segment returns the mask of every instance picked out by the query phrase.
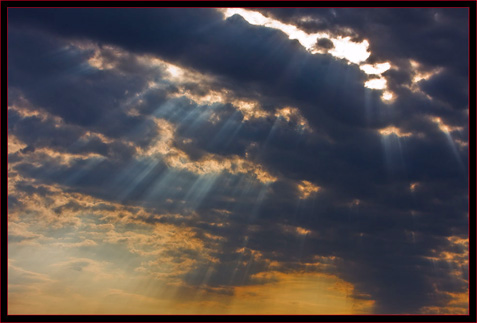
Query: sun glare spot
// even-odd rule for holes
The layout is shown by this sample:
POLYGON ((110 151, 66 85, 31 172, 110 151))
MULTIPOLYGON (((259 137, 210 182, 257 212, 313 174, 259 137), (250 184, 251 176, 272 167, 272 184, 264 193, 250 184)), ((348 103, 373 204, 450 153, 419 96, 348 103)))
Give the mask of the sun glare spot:
POLYGON ((328 52, 331 54, 339 58, 343 58, 353 63, 358 64, 364 61, 372 54, 368 52, 369 42, 366 40, 360 43, 356 43, 351 41, 351 37, 339 37, 334 39, 332 37, 331 39, 335 47, 328 52))
POLYGON ((167 71, 170 75, 171 77, 175 79, 180 78, 183 74, 183 73, 182 69, 178 67, 171 64, 168 64, 167 67, 167 71))

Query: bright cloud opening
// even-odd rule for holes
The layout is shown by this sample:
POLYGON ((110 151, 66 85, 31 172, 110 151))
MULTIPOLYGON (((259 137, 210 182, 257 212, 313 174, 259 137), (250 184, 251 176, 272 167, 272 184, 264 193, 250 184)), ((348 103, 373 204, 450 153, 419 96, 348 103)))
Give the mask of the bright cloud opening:
POLYGON ((382 90, 386 88, 387 83, 386 79, 382 78, 378 78, 380 79, 372 79, 370 80, 365 82, 365 87, 372 89, 377 89, 382 90))
POLYGON ((336 57, 345 59, 355 64, 358 64, 364 61, 372 54, 368 51, 369 43, 366 39, 360 43, 352 42, 350 37, 333 37, 328 33, 315 33, 309 34, 292 25, 282 23, 274 19, 266 17, 260 13, 240 8, 228 8, 226 9, 220 9, 226 18, 236 14, 241 15, 245 20, 251 24, 264 26, 280 30, 289 36, 289 38, 298 40, 302 46, 312 53, 320 53, 320 50, 316 49, 316 43, 318 39, 323 38, 329 39, 333 42, 334 48, 329 51, 328 53, 336 57))
POLYGON ((370 74, 381 74, 390 69, 391 67, 390 63, 386 62, 384 63, 376 64, 372 65, 370 64, 366 64, 360 65, 360 69, 364 71, 365 73, 370 74))

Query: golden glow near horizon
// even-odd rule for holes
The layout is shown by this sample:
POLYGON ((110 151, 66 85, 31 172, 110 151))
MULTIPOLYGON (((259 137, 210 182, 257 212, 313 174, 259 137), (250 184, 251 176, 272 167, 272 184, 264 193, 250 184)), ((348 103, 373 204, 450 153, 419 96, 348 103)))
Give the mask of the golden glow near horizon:
POLYGON ((451 299, 446 306, 438 307, 440 306, 426 306, 421 310, 421 314, 442 315, 456 314, 459 315, 469 315, 469 290, 459 293, 441 292, 437 291, 438 294, 442 294, 446 296, 451 299))
MULTIPOLYGON (((23 242, 9 245, 10 251, 23 246, 22 258, 9 260, 9 314, 363 314, 373 312, 374 301, 368 297, 352 298, 354 286, 333 275, 308 272, 293 272, 285 273, 275 270, 282 265, 277 261, 269 262, 270 270, 252 275, 251 279, 257 283, 249 285, 224 288, 220 287, 189 286, 176 277, 190 270, 201 261, 216 262, 204 242, 188 227, 144 221, 153 217, 174 215, 158 215, 150 213, 141 207, 129 207, 78 193, 65 193, 60 186, 51 185, 47 187, 51 193, 47 198, 34 194, 25 206, 25 215, 34 210, 41 216, 41 221, 29 224, 22 222, 23 217, 13 211, 9 220, 9 235, 27 237, 23 242), (59 239, 31 232, 32 229, 50 228, 53 223, 55 229, 69 229, 83 240, 59 239), (115 249, 118 255, 110 254, 105 261, 79 255, 81 248, 97 248, 101 243, 115 249), (76 205, 81 206, 60 219, 51 209, 64 205, 76 205), (133 266, 124 266, 124 257, 130 253, 141 257, 141 262, 133 266), (185 250, 198 255, 193 258, 175 256, 176 250, 185 250), (159 290, 167 290, 167 294, 156 293, 159 290), (93 216, 85 216, 85 212, 93 216)), ((248 257, 243 259, 245 264, 253 260, 263 260, 263 253, 244 247, 236 251, 248 257)), ((317 269, 332 265, 334 257, 316 257, 309 267, 317 269)), ((311 231, 301 227, 288 226, 289 233, 304 237, 311 231)), ((216 239, 209 234, 206 239, 216 239)))
POLYGON ((230 306, 230 314, 237 314, 313 314, 317 315, 334 313, 339 314, 358 314, 371 313, 374 305, 374 301, 370 299, 359 299, 348 296, 355 290, 352 285, 339 279, 335 276, 322 274, 302 273, 296 273, 284 274, 277 272, 267 273, 274 276, 279 281, 276 283, 272 283, 262 286, 245 286, 236 288, 237 299, 230 306))
POLYGON ((137 271, 134 276, 120 269, 111 271, 111 264, 92 260, 87 258, 72 258, 52 267, 52 273, 41 273, 12 264, 8 265, 11 275, 27 277, 35 282, 30 290, 22 289, 22 285, 11 286, 11 290, 19 290, 10 296, 9 314, 154 314, 262 314, 308 314, 315 315, 338 314, 365 314, 372 313, 375 301, 371 299, 350 297, 354 289, 353 285, 331 275, 308 273, 289 273, 271 272, 255 275, 257 280, 272 278, 271 282, 264 284, 241 286, 228 289, 191 287, 179 284, 175 288, 172 283, 168 286, 159 281, 149 281, 137 271), (186 290, 189 296, 166 298, 153 290, 165 288, 173 295, 182 289, 186 290), (141 290, 133 286, 134 283, 152 287, 141 290), (75 271, 75 279, 67 277, 75 271), (81 271, 72 270, 76 265, 81 271), (80 285, 91 286, 87 289, 80 285))

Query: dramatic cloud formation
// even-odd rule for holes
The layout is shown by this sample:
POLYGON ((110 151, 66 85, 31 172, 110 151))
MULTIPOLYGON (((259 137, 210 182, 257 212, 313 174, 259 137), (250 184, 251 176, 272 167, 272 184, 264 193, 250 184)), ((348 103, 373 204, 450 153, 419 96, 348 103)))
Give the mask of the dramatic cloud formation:
POLYGON ((8 13, 8 100, 9 314, 168 314, 468 314, 468 9, 370 9, 108 9, 104 8, 34 9, 9 8, 8 13))

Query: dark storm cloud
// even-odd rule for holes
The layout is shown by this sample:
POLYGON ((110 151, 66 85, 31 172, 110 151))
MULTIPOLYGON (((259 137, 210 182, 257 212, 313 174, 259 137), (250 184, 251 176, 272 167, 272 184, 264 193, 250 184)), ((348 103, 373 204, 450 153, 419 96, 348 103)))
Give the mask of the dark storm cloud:
POLYGON ((460 76, 448 71, 440 73, 434 77, 420 82, 420 88, 431 96, 449 104, 452 107, 456 109, 463 109, 468 107, 468 82, 467 77, 460 76))
POLYGON ((322 22, 315 25, 310 23, 307 32, 330 31, 339 35, 348 33, 356 36, 355 40, 368 39, 373 56, 385 61, 403 58, 414 59, 430 67, 443 66, 451 66, 460 72, 467 73, 468 41, 468 8, 362 8, 358 9, 346 8, 321 9, 317 8, 265 8, 257 10, 267 15, 294 25, 303 26, 303 18, 308 17, 310 21, 322 22))
MULTIPOLYGON (((387 107, 379 99, 380 92, 364 88, 365 75, 355 66, 327 55, 311 55, 280 32, 250 25, 237 15, 225 20, 215 10, 189 9, 173 10, 127 9, 9 9, 9 70, 9 86, 18 89, 31 104, 63 118, 68 126, 57 128, 50 122, 9 112, 9 131, 28 145, 25 152, 17 152, 15 170, 25 176, 110 200, 144 205, 160 212, 183 212, 182 217, 163 216, 139 218, 148 223, 161 222, 183 224, 226 239, 214 255, 220 260, 218 264, 202 264, 182 277, 191 285, 232 286, 259 283, 250 276, 268 269, 264 259, 244 264, 243 259, 253 259, 249 251, 237 252, 242 247, 260 251, 265 259, 281 261, 286 268, 302 261, 311 261, 315 255, 338 257, 334 273, 353 283, 360 292, 370 294, 378 313, 416 313, 422 306, 445 305, 446 299, 435 293, 435 283, 440 290, 463 291, 465 281, 453 279, 443 264, 436 265, 423 257, 433 256, 433 250, 453 250, 446 237, 452 235, 466 236, 467 228, 467 152, 457 150, 430 117, 439 116, 448 125, 465 126, 468 118, 461 112, 466 104, 467 32, 461 10, 393 9, 371 10, 339 9, 295 10, 263 9, 270 15, 313 31, 329 29, 338 34, 343 33, 342 27, 351 27, 358 37, 369 39, 375 61, 389 60, 401 67, 401 71, 390 71, 385 75, 399 98, 387 107), (138 63, 131 52, 111 70, 95 70, 85 63, 94 54, 70 45, 53 35, 116 45, 135 53, 151 53, 167 60, 211 74, 236 93, 249 93, 269 111, 288 104, 298 107, 314 129, 314 134, 298 133, 293 125, 271 117, 244 122, 242 114, 228 104, 200 105, 184 97, 171 99, 168 94, 177 92, 175 85, 146 92, 135 105, 140 116, 128 116, 121 107, 145 89, 149 80, 160 80, 162 71, 151 71, 138 63), (197 159, 208 153, 247 156, 280 178, 268 186, 256 182, 250 185, 245 175, 220 174, 205 196, 194 196, 197 203, 180 204, 193 184, 203 179, 194 174, 171 171, 162 161, 130 160, 112 152, 116 148, 97 141, 88 142, 75 151, 68 144, 87 129, 146 146, 156 134, 156 126, 147 119, 147 114, 163 118, 178 126, 173 145, 197 159), (46 159, 39 168, 21 157, 31 147, 48 147, 78 153, 95 152, 108 158, 73 161, 68 167, 46 159), (402 61, 411 57, 429 68, 445 67, 444 72, 418 84, 422 90, 437 100, 430 100, 401 86, 412 79, 410 66, 402 61), (323 187, 314 198, 301 200, 297 185, 303 179, 323 187), (382 136, 374 129, 392 123, 414 134, 410 137, 382 136), (302 227, 314 232, 304 237, 285 232, 283 225, 302 227), (212 112, 220 117, 215 123, 209 118, 212 112), (30 32, 28 26, 50 31, 30 32), (420 183, 413 192, 409 187, 414 181, 420 183), (210 224, 225 221, 229 224, 221 227, 210 224), (299 20, 310 15, 314 20, 299 20), (213 210, 227 210, 228 215, 213 210)), ((105 58, 118 63, 118 58, 106 49, 105 58)), ((465 127, 461 134, 451 133, 452 137, 467 140, 465 127)), ((202 87, 189 84, 189 90, 200 92, 202 87)))
MULTIPOLYGON (((82 50, 65 42, 40 32, 23 32, 10 28, 9 53, 18 53, 15 55, 9 54, 9 87, 13 89, 21 88, 21 93, 35 107, 40 107, 53 114, 61 117, 66 123, 83 127, 112 137, 132 140, 141 145, 145 145, 154 133, 155 126, 153 122, 142 117, 128 116, 122 108, 125 102, 134 98, 135 93, 139 92, 146 87, 149 77, 140 69, 133 67, 135 74, 126 74, 121 69, 115 70, 98 70, 90 66, 87 61, 94 54, 88 50, 82 50)), ((20 99, 12 94, 10 103, 14 104, 20 99)))
POLYGON ((370 63, 390 61, 401 69, 404 74, 394 81, 394 76, 398 76, 392 72, 388 74, 390 81, 402 82, 409 59, 413 59, 423 65, 425 69, 446 68, 444 75, 437 75, 435 80, 430 80, 426 88, 438 98, 442 98, 454 108, 463 108, 467 105, 468 51, 468 9, 462 8, 428 8, 350 9, 341 8, 329 9, 286 9, 258 9, 258 11, 285 22, 306 28, 310 32, 327 30, 339 35, 356 35, 355 40, 368 39, 372 54, 368 60, 370 63), (303 24, 303 17, 309 17, 308 21, 321 22, 318 24, 303 24), (446 86, 450 86, 444 92, 437 92, 446 86))
POLYGON ((88 37, 98 41, 114 44, 135 52, 152 53, 171 61, 233 80, 236 86, 286 101, 302 102, 304 115, 311 121, 323 125, 320 114, 324 111, 341 120, 354 124, 382 124, 388 120, 377 94, 363 88, 364 74, 356 67, 334 59, 329 56, 311 55, 295 41, 291 41, 281 32, 267 28, 252 26, 236 15, 224 21, 220 13, 210 10, 167 9, 158 11, 150 11, 141 9, 129 10, 102 10, 62 9, 56 12, 47 10, 10 11, 9 19, 13 24, 40 25, 65 36, 88 37), (89 20, 88 27, 82 29, 80 21, 89 20), (366 104, 374 108, 367 116, 365 110, 366 104), (320 110, 315 108, 316 102, 320 102, 320 110), (114 28, 102 28, 98 26, 117 26, 114 28))
MULTIPOLYGON (((134 149, 120 142, 116 142, 107 144, 97 137, 81 139, 80 138, 85 132, 83 128, 76 126, 64 125, 58 127, 57 123, 53 120, 43 120, 39 116, 22 117, 14 110, 10 110, 8 115, 9 121, 9 133, 14 135, 28 146, 24 148, 17 154, 32 152, 39 148, 51 148, 58 151, 74 154, 81 154, 94 153, 114 158, 127 159, 134 154, 134 149)), ((9 159, 11 163, 15 159, 9 159)), ((15 158, 15 154, 10 157, 15 158)))

